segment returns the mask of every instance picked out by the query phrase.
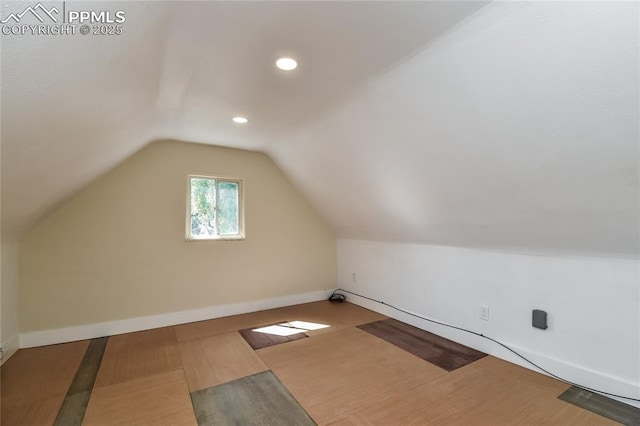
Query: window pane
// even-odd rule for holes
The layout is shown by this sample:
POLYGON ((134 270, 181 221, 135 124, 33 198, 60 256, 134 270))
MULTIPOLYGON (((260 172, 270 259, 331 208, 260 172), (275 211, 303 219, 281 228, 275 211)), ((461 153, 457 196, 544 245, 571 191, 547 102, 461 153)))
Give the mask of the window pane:
POLYGON ((191 225, 190 229, 192 238, 206 238, 215 237, 216 233, 216 213, 215 209, 216 195, 216 183, 214 179, 196 178, 191 178, 191 225))
POLYGON ((239 227, 238 225, 239 221, 238 218, 239 190, 237 182, 218 182, 218 200, 219 204, 218 213, 218 227, 219 235, 237 235, 239 227))

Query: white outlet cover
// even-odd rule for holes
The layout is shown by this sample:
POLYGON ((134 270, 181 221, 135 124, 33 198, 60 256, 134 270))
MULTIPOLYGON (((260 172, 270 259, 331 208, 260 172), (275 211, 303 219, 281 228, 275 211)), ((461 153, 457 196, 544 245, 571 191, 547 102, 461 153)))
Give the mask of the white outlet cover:
POLYGON ((479 309, 479 315, 480 319, 487 321, 489 321, 490 315, 490 310, 488 306, 480 306, 479 309))

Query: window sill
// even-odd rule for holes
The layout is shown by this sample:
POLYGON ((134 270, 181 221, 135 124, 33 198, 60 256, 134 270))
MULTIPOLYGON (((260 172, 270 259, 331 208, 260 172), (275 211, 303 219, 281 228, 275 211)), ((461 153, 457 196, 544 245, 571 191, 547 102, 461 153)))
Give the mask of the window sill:
POLYGON ((241 241, 245 240, 245 236, 237 236, 233 237, 229 237, 209 238, 194 238, 186 237, 185 240, 187 242, 202 242, 223 241, 241 241))

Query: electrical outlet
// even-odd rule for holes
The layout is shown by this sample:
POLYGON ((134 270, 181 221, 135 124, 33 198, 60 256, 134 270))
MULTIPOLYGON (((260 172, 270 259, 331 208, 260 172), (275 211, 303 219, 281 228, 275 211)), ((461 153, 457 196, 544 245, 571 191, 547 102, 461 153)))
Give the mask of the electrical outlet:
POLYGON ((354 271, 352 274, 352 281, 353 283, 357 283, 357 275, 354 271))
POLYGON ((481 305, 480 307, 479 305, 479 318, 482 320, 489 321, 490 317, 490 311, 488 306, 481 305))
POLYGON ((2 346, 0 346, 0 360, 1 362, 4 358, 4 345, 2 346))

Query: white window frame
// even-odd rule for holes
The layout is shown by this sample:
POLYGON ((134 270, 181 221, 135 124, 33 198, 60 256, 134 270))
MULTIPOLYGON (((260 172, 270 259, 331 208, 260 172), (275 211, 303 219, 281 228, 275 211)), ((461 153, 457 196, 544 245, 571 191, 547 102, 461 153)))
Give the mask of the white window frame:
POLYGON ((224 241, 239 241, 245 239, 244 212, 244 181, 243 179, 194 174, 188 174, 186 182, 187 189, 186 194, 185 236, 185 240, 189 242, 224 241), (230 182, 238 184, 238 234, 234 235, 221 235, 205 238, 194 238, 191 234, 191 179, 194 178, 216 180, 216 217, 217 215, 218 196, 217 185, 220 182, 230 182))

